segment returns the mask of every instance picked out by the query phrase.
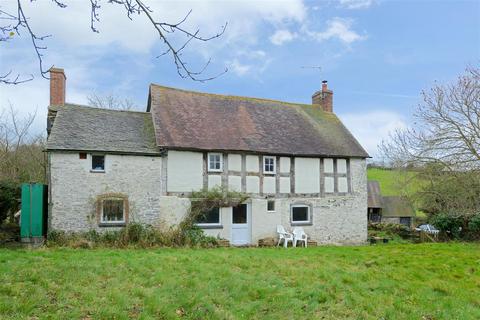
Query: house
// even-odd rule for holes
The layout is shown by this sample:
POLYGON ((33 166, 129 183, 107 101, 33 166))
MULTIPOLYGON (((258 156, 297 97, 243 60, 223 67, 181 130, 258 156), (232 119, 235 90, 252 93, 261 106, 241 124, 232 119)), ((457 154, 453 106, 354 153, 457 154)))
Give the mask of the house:
POLYGON ((50 101, 47 130, 49 134, 47 145, 49 189, 49 228, 69 231, 104 230, 121 227, 132 221, 154 225, 170 226, 179 223, 190 208, 189 194, 193 191, 218 186, 247 193, 251 196, 246 203, 234 208, 217 208, 208 213, 198 224, 207 234, 229 240, 234 245, 255 244, 263 237, 276 237, 276 226, 280 224, 289 229, 295 226, 302 226, 308 235, 319 243, 364 243, 367 238, 367 205, 366 152, 333 112, 333 93, 324 81, 321 91, 313 93, 312 104, 290 103, 272 100, 186 91, 153 84, 149 88, 148 103, 145 112, 98 109, 65 102, 66 77, 63 69, 51 69, 50 101))
POLYGON ((379 182, 374 180, 369 180, 367 188, 368 192, 368 221, 374 223, 379 222, 401 224, 412 228, 415 218, 415 211, 411 203, 406 198, 399 196, 382 196, 380 188, 379 182))

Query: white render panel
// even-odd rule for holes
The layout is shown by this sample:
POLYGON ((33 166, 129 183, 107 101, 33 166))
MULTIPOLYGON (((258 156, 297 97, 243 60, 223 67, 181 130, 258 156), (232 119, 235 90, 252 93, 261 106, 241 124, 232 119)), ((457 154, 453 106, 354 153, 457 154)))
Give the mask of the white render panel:
POLYGON ((348 182, 347 177, 338 177, 338 192, 344 193, 348 192, 348 182))
POLYGON ((346 159, 337 159, 337 173, 344 174, 348 173, 347 172, 347 166, 346 159))
POLYGON ((259 160, 258 156, 251 155, 247 155, 246 158, 246 171, 249 172, 259 172, 259 160))
POLYGON ((51 193, 49 219, 49 228, 68 231, 87 231, 91 229, 104 230, 98 226, 96 214, 96 202, 99 196, 109 194, 118 194, 128 198, 129 208, 129 221, 141 222, 147 224, 158 225, 160 208, 161 188, 161 169, 162 157, 156 157, 125 155, 117 155, 105 154, 105 173, 91 173, 91 155, 87 154, 87 159, 79 159, 79 153, 49 152, 50 166, 50 189, 51 193))
POLYGON ((242 169, 241 167, 242 159, 240 154, 228 154, 228 170, 239 171, 243 170, 242 169))
POLYGON ((263 182, 263 193, 271 194, 275 194, 276 192, 276 178, 274 177, 264 177, 263 182))
POLYGON ((258 176, 247 176, 246 179, 246 192, 249 193, 259 193, 259 188, 260 180, 258 176))
POLYGON ((324 161, 324 172, 327 173, 334 173, 333 159, 329 158, 326 158, 322 161, 324 161))
POLYGON ((290 173, 290 158, 288 157, 281 157, 280 160, 280 172, 283 173, 290 173))
POLYGON ((318 158, 301 158, 299 157, 295 159, 295 189, 296 193, 320 193, 320 163, 318 158))
POLYGON ((325 177, 324 185, 324 189, 325 193, 333 193, 334 191, 334 177, 325 177))
POLYGON ((229 175, 228 178, 228 189, 232 191, 241 191, 241 176, 235 176, 229 175))
POLYGON ((168 152, 167 177, 167 192, 188 192, 200 190, 203 186, 203 154, 199 152, 175 151, 172 150, 168 152))
POLYGON ((222 180, 221 175, 208 175, 208 188, 211 189, 215 188, 216 187, 220 187, 222 184, 222 180))
POLYGON ((291 191, 291 187, 290 178, 288 177, 280 177, 280 193, 290 193, 291 191))

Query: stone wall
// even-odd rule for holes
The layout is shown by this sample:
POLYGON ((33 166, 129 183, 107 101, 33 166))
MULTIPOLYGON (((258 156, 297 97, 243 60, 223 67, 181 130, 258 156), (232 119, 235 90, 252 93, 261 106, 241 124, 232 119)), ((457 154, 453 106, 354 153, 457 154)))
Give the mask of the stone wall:
POLYGON ((49 206, 50 210, 49 223, 50 228, 71 231, 86 231, 90 229, 99 229, 96 217, 96 203, 97 197, 107 194, 115 194, 127 196, 129 205, 129 222, 134 221, 151 224, 159 223, 160 199, 161 158, 148 156, 115 155, 107 154, 105 158, 105 172, 91 172, 91 155, 87 153, 87 159, 80 159, 79 153, 70 153, 50 152, 49 156, 50 168, 50 201, 49 206))

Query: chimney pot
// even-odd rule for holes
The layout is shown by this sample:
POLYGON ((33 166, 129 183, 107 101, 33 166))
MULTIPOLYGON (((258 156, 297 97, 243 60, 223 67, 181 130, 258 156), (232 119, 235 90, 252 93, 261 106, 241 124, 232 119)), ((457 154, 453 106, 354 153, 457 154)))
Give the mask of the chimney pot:
POLYGON ((64 106, 65 104, 66 79, 64 69, 58 68, 53 68, 53 67, 49 70, 50 74, 50 105, 59 106, 64 106))

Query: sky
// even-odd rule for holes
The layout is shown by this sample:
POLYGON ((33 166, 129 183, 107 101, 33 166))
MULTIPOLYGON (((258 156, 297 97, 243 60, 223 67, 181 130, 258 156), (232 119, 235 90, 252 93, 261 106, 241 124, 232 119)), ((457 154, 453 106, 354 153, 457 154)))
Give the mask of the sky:
MULTIPOLYGON (((480 65, 480 1, 390 1, 384 0, 292 1, 160 1, 144 0, 158 21, 177 23, 192 9, 183 27, 206 36, 215 35, 227 22, 227 28, 221 37, 207 42, 191 42, 182 56, 195 71, 211 58, 211 63, 203 75, 208 78, 228 68, 228 72, 213 80, 202 83, 179 77, 171 56, 156 57, 165 50, 152 26, 142 14, 128 19, 122 6, 100 1, 98 34, 90 30, 90 2, 82 0, 65 0, 66 8, 59 8, 53 1, 39 0, 34 2, 23 1, 24 10, 34 31, 39 35, 52 35, 45 40, 44 65, 64 68, 67 76, 66 101, 85 105, 90 94, 112 95, 133 100, 141 111, 146 108, 149 84, 153 83, 197 91, 273 99, 292 102, 311 103, 311 95, 320 88, 322 80, 328 80, 328 86, 334 93, 334 111, 376 161, 382 159, 377 146, 391 131, 413 125, 412 113, 421 101, 420 93, 438 83, 452 83, 467 67, 480 65)), ((0 84, 0 113, 12 104, 21 115, 37 112, 32 132, 45 132, 46 116, 49 99, 49 81, 39 76, 37 59, 27 34, 23 32, 6 42, 0 42, 0 73, 12 72, 25 77, 33 73, 34 80, 16 86, 0 84)), ((1 0, 0 10, 15 13, 16 0, 1 0)), ((171 39, 178 45, 184 38, 174 34, 171 39)))

